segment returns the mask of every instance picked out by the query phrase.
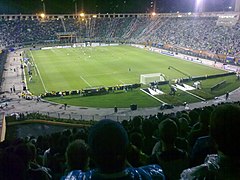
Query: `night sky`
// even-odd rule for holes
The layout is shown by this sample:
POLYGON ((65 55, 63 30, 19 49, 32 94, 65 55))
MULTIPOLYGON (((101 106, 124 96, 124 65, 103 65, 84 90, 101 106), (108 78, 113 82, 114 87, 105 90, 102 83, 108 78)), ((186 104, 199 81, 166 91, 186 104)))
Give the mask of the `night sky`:
MULTIPOLYGON (((194 12, 196 0, 0 0, 0 14, 35 14, 43 11, 42 1, 44 1, 46 8, 46 13, 51 14, 70 14, 75 12, 74 3, 77 2, 78 9, 79 13, 82 9, 86 13, 139 13, 152 12, 154 2, 156 2, 156 12, 185 12, 194 12)), ((206 2, 205 9, 207 11, 228 11, 229 6, 234 8, 235 0, 201 0, 206 2)))

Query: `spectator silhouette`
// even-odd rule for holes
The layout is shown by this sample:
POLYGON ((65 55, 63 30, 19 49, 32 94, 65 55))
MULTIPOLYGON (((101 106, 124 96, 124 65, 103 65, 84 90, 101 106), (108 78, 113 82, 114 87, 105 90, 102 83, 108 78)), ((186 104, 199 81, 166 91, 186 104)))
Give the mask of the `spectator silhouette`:
POLYGON ((161 145, 160 149, 152 155, 151 159, 152 163, 156 163, 160 165, 163 169, 163 171, 168 179, 172 179, 171 180, 180 178, 180 174, 189 164, 189 160, 187 152, 176 147, 175 142, 177 138, 178 130, 176 123, 173 120, 169 119, 164 119, 159 125, 159 130, 161 145))
POLYGON ((202 136, 197 139, 196 142, 193 147, 191 153, 190 160, 191 158, 191 163, 190 165, 191 167, 199 165, 203 163, 207 155, 212 154, 218 153, 217 152, 216 145, 212 137, 208 136, 202 136))
POLYGON ((203 109, 200 113, 199 118, 199 123, 198 123, 194 126, 193 126, 192 130, 189 135, 188 139, 191 147, 193 147, 193 146, 198 138, 202 136, 206 136, 209 135, 209 125, 211 110, 208 108, 203 109))
POLYGON ((28 171, 28 179, 37 180, 47 180, 52 179, 51 171, 50 169, 39 165, 36 160, 37 156, 37 151, 35 145, 31 143, 27 143, 27 146, 29 150, 29 154, 28 171))
POLYGON ((154 127, 154 125, 152 121, 150 120, 144 120, 143 123, 142 127, 142 131, 144 136, 143 141, 142 151, 146 154, 150 156, 152 153, 153 148, 156 143, 157 143, 157 139, 153 137, 154 132, 157 128, 158 127, 154 127))
POLYGON ((135 132, 143 134, 142 133, 142 124, 143 118, 140 116, 135 116, 132 121, 131 123, 132 127, 132 128, 129 133, 130 134, 135 132))
POLYGON ((132 133, 130 137, 130 147, 127 154, 127 159, 130 164, 134 167, 138 167, 140 166, 147 165, 149 160, 149 156, 142 152, 143 144, 143 136, 139 133, 135 133, 137 132, 133 133, 132 133))
POLYGON ((68 165, 67 171, 69 172, 73 170, 80 170, 84 171, 88 170, 89 162, 89 149, 87 144, 82 140, 78 139, 70 143, 68 147, 67 146, 66 155, 65 153, 66 157, 67 167, 68 165))
POLYGON ((82 178, 91 179, 152 179, 156 179, 160 180, 165 178, 164 177, 161 167, 157 165, 150 165, 142 167, 137 168, 127 167, 126 159, 128 146, 129 146, 128 136, 127 133, 121 124, 110 120, 103 120, 100 121, 90 129, 88 140, 89 147, 92 160, 95 162, 96 168, 84 173, 81 171, 72 171, 67 175, 66 179, 84 179, 82 178))
POLYGON ((182 172, 181 177, 183 179, 218 179, 222 180, 229 179, 227 180, 239 179, 240 175, 240 137, 239 139, 240 133, 240 106, 231 105, 227 104, 228 105, 223 105, 219 106, 213 111, 211 115, 210 128, 210 135, 216 143, 218 152, 217 154, 208 155, 205 160, 205 163, 190 169, 187 169, 182 172))
POLYGON ((63 173, 64 173, 64 169, 63 165, 65 162, 65 157, 64 155, 68 142, 67 138, 60 133, 55 133, 50 136, 48 142, 49 140, 49 148, 44 152, 43 157, 43 165, 46 167, 50 168, 53 174, 53 179, 60 179, 63 173))
POLYGON ((35 160, 36 158, 36 149, 34 145, 30 143, 21 143, 14 148, 14 153, 19 156, 24 164, 24 165, 26 172, 26 179, 31 180, 47 180, 52 179, 52 176, 50 174, 50 169, 43 167, 37 164, 35 160))
POLYGON ((179 130, 178 131, 178 136, 182 138, 187 138, 190 130, 188 120, 186 118, 182 117, 178 119, 178 126, 179 130))

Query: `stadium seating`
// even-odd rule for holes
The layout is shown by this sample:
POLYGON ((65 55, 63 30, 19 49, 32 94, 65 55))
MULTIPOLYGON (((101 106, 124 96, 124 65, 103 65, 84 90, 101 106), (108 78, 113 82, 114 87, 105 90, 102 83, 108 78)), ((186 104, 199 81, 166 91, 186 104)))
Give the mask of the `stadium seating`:
MULTIPOLYGON (((31 178, 41 175, 41 178, 46 179, 59 179, 68 174, 68 166, 66 166, 66 160, 65 153, 69 144, 75 140, 80 139, 87 142, 89 128, 90 126, 85 126, 69 129, 48 135, 44 135, 40 132, 38 137, 29 136, 25 137, 20 137, 6 140, 0 144, 0 173, 1 177, 12 178, 15 176, 22 177, 31 176, 31 178), (21 167, 13 166, 13 160, 8 156, 15 157, 21 167), (25 162, 29 164, 29 166, 24 166, 25 162), (11 171, 16 171, 16 174, 12 174, 11 171), (31 154, 33 149, 34 154, 31 154)), ((178 135, 174 142, 178 152, 186 152, 188 155, 190 163, 198 157, 198 164, 194 161, 195 165, 203 164, 203 157, 211 152, 214 152, 212 144, 208 147, 204 145, 202 152, 198 152, 198 156, 194 150, 194 159, 191 159, 192 147, 193 149, 194 142, 188 143, 192 140, 192 134, 201 130, 202 129, 201 122, 209 120, 209 114, 215 110, 219 105, 202 108, 198 108, 193 110, 167 114, 160 113, 146 117, 137 116, 132 119, 134 120, 124 120, 121 123, 128 133, 132 146, 129 150, 127 156, 130 162, 134 163, 134 167, 139 166, 136 164, 147 165, 152 162, 157 162, 161 166, 162 161, 154 161, 155 157, 165 149, 165 153, 167 154, 166 146, 161 143, 160 138, 162 137, 161 128, 159 130, 158 125, 164 120, 169 119, 176 123, 177 129, 175 128, 174 132, 179 131, 178 135), (145 148, 146 144, 151 145, 152 150, 152 154, 145 148), (148 137, 149 132, 153 137, 148 137), (195 116, 191 116, 194 111, 195 116), (208 116, 204 117, 206 113, 208 116)), ((75 156, 80 158, 79 163, 84 163, 85 165, 83 170, 94 169, 95 167, 94 163, 83 162, 89 158, 86 158, 77 155, 75 156)), ((164 165, 171 162, 173 167, 176 160, 172 161, 171 157, 163 156, 164 161, 164 165)), ((87 145, 80 145, 79 150, 75 149, 74 151, 85 151, 86 156, 89 156, 87 152, 87 145)), ((239 102, 234 104, 239 107, 239 102)), ((180 177, 180 174, 175 174, 175 176, 180 177)), ((191 168, 191 163, 187 166, 191 168)), ((22 120, 26 117, 22 116, 22 120)), ((171 133, 166 130, 166 133, 171 133)), ((198 146, 203 145, 197 144, 198 146)), ((206 139, 204 135, 204 140, 206 139)))
POLYGON ((79 38, 87 38, 96 41, 115 41, 126 42, 143 43, 150 42, 154 44, 170 45, 187 49, 206 51, 213 53, 234 56, 240 51, 240 34, 239 30, 240 26, 240 22, 238 22, 232 27, 217 26, 217 17, 163 17, 160 16, 152 18, 148 17, 104 18, 96 18, 80 20, 71 18, 53 19, 41 21, 36 19, 12 20, 0 21, 0 34, 2 37, 1 44, 4 46, 14 46, 18 44, 29 43, 45 42, 57 40, 56 33, 63 32, 75 32, 79 38))

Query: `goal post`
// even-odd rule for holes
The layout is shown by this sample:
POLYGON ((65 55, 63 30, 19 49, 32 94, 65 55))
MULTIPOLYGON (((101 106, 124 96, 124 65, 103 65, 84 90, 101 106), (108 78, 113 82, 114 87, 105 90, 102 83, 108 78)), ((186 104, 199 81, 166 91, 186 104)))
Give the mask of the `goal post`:
POLYGON ((152 74, 141 74, 140 77, 140 83, 143 84, 148 84, 152 82, 158 82, 165 81, 165 75, 161 73, 154 73, 152 74))

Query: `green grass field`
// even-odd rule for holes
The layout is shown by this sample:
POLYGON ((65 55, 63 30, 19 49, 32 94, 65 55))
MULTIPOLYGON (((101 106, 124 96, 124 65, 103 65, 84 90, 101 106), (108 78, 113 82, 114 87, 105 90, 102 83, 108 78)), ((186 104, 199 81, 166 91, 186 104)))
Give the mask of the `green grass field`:
POLYGON ((59 91, 85 89, 84 88, 104 86, 105 87, 123 84, 140 83, 140 74, 161 73, 165 74, 166 78, 169 79, 184 77, 184 75, 174 70, 169 70, 168 67, 171 66, 176 67, 182 71, 193 76, 216 74, 222 73, 224 71, 196 64, 170 57, 128 46, 112 46, 110 47, 79 48, 57 49, 33 51, 29 52, 29 57, 33 59, 40 74, 42 81, 37 82, 39 74, 33 75, 33 81, 28 84, 31 91, 35 94, 45 93, 43 92, 59 91))
MULTIPOLYGON (((118 85, 140 83, 140 74, 163 73, 168 81, 177 78, 185 78, 186 76, 179 72, 173 69, 168 69, 169 65, 176 68, 191 76, 211 75, 223 73, 225 71, 182 60, 133 47, 127 46, 109 46, 107 47, 97 47, 75 48, 60 49, 42 50, 28 51, 27 55, 35 65, 33 69, 33 78, 31 82, 28 82, 28 88, 35 96, 47 92, 57 91, 76 90, 87 88, 103 86, 105 87, 118 85)), ((124 94, 118 100, 114 100, 114 97, 106 97, 109 95, 104 95, 105 100, 109 98, 109 104, 103 107, 111 107, 115 104, 119 104, 119 107, 129 106, 138 97, 130 93, 126 93, 129 95, 124 94), (132 101, 126 103, 131 97, 132 101)), ((72 97, 70 98, 64 97, 64 99, 51 99, 57 102, 85 106, 94 106, 100 97, 93 99, 93 105, 86 100, 86 98, 91 99, 95 97, 84 97, 86 101, 86 104, 78 103, 72 97)), ((160 103, 155 100, 150 98, 146 98, 146 102, 142 103, 142 107, 155 106, 160 103)), ((148 96, 142 93, 135 93, 139 96, 139 100, 135 103, 141 103, 141 97, 148 96)), ((99 103, 97 107, 101 106, 99 103)))

